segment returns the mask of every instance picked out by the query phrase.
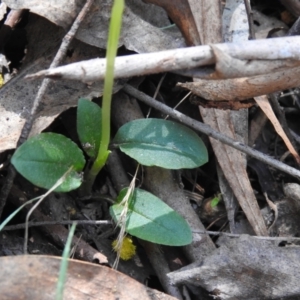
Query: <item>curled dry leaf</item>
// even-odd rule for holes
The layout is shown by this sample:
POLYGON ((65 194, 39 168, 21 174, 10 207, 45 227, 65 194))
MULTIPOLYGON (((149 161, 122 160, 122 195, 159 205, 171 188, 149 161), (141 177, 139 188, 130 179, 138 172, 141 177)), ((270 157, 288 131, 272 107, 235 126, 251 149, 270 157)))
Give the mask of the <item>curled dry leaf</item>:
POLYGON ((219 80, 204 80, 200 79, 193 83, 179 83, 178 85, 191 91, 195 94, 208 100, 213 100, 217 101, 224 100, 230 100, 234 101, 239 100, 245 100, 254 97, 272 93, 286 89, 293 88, 300 86, 300 67, 295 67, 284 71, 280 71, 268 74, 242 78, 227 79, 219 80))

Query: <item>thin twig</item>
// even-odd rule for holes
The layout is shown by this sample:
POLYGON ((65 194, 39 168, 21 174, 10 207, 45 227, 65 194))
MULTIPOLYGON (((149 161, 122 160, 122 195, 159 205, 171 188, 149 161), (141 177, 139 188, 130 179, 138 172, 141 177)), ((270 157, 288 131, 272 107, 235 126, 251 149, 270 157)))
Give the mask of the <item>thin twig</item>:
MULTIPOLYGON (((156 99, 159 92, 162 84, 165 78, 167 73, 164 73, 160 79, 160 80, 156 88, 155 92, 153 96, 154 99, 156 99)), ((151 107, 148 111, 147 116, 146 114, 146 118, 150 118, 149 117, 151 113, 152 109, 151 107)))
MULTIPOLYGON (((74 244, 80 243, 76 249, 76 256, 81 259, 87 261, 92 262, 96 259, 101 263, 108 264, 108 258, 103 254, 106 248, 104 246, 102 249, 102 244, 100 241, 97 246, 101 250, 97 250, 89 244, 83 240, 79 240, 75 235, 73 239, 74 244)), ((41 226, 40 229, 43 235, 49 237, 52 243, 56 244, 59 248, 64 248, 67 238, 69 231, 62 225, 54 225, 50 226, 41 226)), ((26 196, 17 186, 13 186, 10 197, 10 203, 16 207, 23 206, 28 201, 26 196)), ((39 210, 35 210, 32 215, 33 219, 44 222, 53 221, 50 216, 46 216, 39 210)), ((24 208, 24 212, 28 212, 30 207, 26 206, 24 208)))
MULTIPOLYGON (((285 236, 279 237, 260 236, 255 236, 249 235, 249 237, 261 240, 280 241, 300 241, 300 237, 285 236)), ((202 234, 206 234, 216 236, 226 236, 234 238, 238 238, 242 236, 245 236, 245 234, 235 234, 226 232, 214 231, 208 231, 204 230, 206 231, 191 231, 193 232, 202 234)))
MULTIPOLYGON (((54 225, 71 225, 75 222, 79 225, 113 225, 112 221, 108 220, 66 220, 62 221, 53 221, 35 222, 31 222, 27 223, 28 227, 49 226, 54 225)), ((4 227, 2 231, 11 231, 16 230, 23 229, 26 227, 26 223, 22 223, 24 224, 20 224, 12 225, 4 227)))
MULTIPOLYGON (((62 177, 58 179, 56 183, 44 194, 42 195, 38 201, 34 204, 26 215, 25 224, 27 224, 29 223, 29 219, 34 210, 38 207, 43 200, 59 186, 65 181, 67 177, 73 169, 73 167, 70 167, 63 175, 62 177)), ((27 254, 27 250, 28 234, 28 226, 25 227, 24 244, 24 254, 27 254)))
MULTIPOLYGON (((188 92, 174 107, 173 109, 175 110, 178 106, 184 102, 192 93, 193 92, 188 92)), ((169 118, 169 115, 168 115, 164 118, 167 119, 169 118)))
MULTIPOLYGON (((66 54, 69 45, 73 39, 80 25, 86 14, 89 10, 94 1, 95 0, 88 0, 77 17, 68 33, 66 34, 58 51, 49 68, 54 68, 58 66, 62 61, 66 54)), ((50 79, 45 78, 47 79, 43 79, 42 83, 36 96, 33 103, 30 114, 25 123, 18 141, 17 146, 18 147, 27 139, 31 130, 36 114, 39 104, 43 97, 50 82, 50 79)), ((3 209, 6 203, 6 200, 11 189, 16 173, 13 166, 11 164, 8 168, 8 172, 5 183, 4 183, 0 193, 0 217, 1 217, 3 209)))
POLYGON ((249 40, 255 40, 255 32, 253 24, 253 15, 250 3, 250 0, 244 0, 247 16, 249 27, 249 40))
POLYGON ((124 85, 124 91, 130 95, 145 103, 150 106, 166 114, 168 114, 173 118, 192 128, 226 144, 261 161, 290 175, 300 179, 300 171, 272 158, 267 155, 228 137, 213 129, 209 126, 193 119, 157 101, 145 94, 132 87, 129 85, 124 85))

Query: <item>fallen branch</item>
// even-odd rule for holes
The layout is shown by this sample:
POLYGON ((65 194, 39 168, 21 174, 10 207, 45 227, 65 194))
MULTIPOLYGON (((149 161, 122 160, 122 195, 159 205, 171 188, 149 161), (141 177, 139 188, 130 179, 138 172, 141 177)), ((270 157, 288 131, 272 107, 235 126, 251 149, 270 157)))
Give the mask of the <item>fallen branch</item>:
MULTIPOLYGON (((212 47, 208 45, 194 47, 184 48, 165 51, 117 57, 115 63, 115 79, 124 78, 177 70, 182 70, 216 64, 216 59, 212 47)), ((247 41, 238 43, 215 44, 219 51, 235 59, 243 61, 247 60, 255 63, 265 61, 268 67, 259 69, 257 75, 273 72, 274 68, 279 69, 295 67, 299 65, 300 57, 299 49, 300 47, 300 37, 288 37, 247 41), (270 61, 274 62, 275 66, 270 65, 270 61), (279 63, 280 68, 275 62, 279 63)), ((29 79, 35 79, 41 77, 46 77, 54 79, 62 79, 79 80, 85 82, 91 82, 103 80, 105 74, 106 62, 104 58, 79 62, 56 68, 41 71, 25 77, 29 79)), ((200 78, 207 78, 210 73, 201 71, 200 78)))

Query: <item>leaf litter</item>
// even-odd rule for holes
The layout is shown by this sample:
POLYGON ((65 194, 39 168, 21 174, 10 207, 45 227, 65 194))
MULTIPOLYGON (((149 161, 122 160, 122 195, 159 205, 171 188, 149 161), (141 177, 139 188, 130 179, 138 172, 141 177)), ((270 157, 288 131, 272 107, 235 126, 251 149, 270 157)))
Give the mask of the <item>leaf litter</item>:
MULTIPOLYGON (((272 181, 288 183, 284 188, 285 196, 278 184, 272 185, 274 197, 270 197, 278 209, 278 219, 270 232, 265 231, 272 223, 273 214, 261 195, 270 188, 271 183, 263 184, 265 178, 245 170, 246 159, 238 152, 220 147, 214 154, 210 149, 210 158, 215 155, 231 188, 227 191, 218 179, 213 159, 209 162, 210 170, 205 167, 201 168, 201 175, 196 177, 192 171, 185 171, 180 174, 179 186, 184 185, 187 190, 191 188, 186 178, 196 178, 194 184, 203 185, 206 197, 221 190, 227 211, 231 233, 253 234, 253 230, 260 235, 280 236, 281 241, 258 240, 243 234, 239 239, 231 238, 220 238, 216 249, 208 235, 193 233, 193 238, 200 237, 197 241, 198 251, 205 246, 207 250, 194 262, 192 252, 188 250, 185 254, 193 264, 189 265, 185 263, 184 269, 168 274, 172 281, 180 286, 186 285, 199 297, 226 299, 269 299, 299 297, 297 265, 299 250, 298 243, 284 240, 299 235, 298 221, 299 209, 298 199, 294 200, 296 192, 291 193, 288 187, 299 188, 289 177, 270 169, 272 181), (227 200, 233 197, 252 199, 247 205, 235 202, 235 206, 227 200), (247 189, 241 184, 242 195, 237 192, 236 183, 240 181, 241 177, 248 178, 247 189), (228 167, 218 152, 226 152, 230 163, 228 167), (239 210, 237 215, 230 213, 234 206, 238 210, 239 204, 244 211, 245 215, 239 210), (231 172, 239 176, 228 179, 231 172), (256 218, 249 217, 250 210, 256 218)), ((28 21, 25 26, 27 33, 26 55, 15 77, 4 85, 0 91, 0 140, 1 150, 5 158, 7 150, 15 148, 32 103, 41 81, 37 80, 32 81, 24 80, 25 76, 48 68, 66 30, 72 23, 85 1, 51 1, 41 4, 36 1, 8 1, 1 1, 12 9, 29 9, 28 21)), ((120 45, 124 54, 129 50, 138 53, 148 53, 185 47, 178 30, 165 30, 159 29, 170 24, 167 14, 160 8, 152 4, 143 4, 142 9, 138 10, 136 2, 132 1, 126 8, 120 45)), ((77 105, 77 101, 80 97, 97 98, 102 95, 102 85, 98 82, 83 83, 79 81, 58 80, 52 82, 42 103, 31 134, 36 134, 51 126, 60 128, 72 120, 61 121, 59 116, 68 109, 77 105)), ((290 86, 284 84, 284 80, 297 74, 298 70, 285 65, 285 70, 269 75, 263 74, 255 78, 238 79, 236 74, 230 75, 234 79, 202 80, 200 92, 193 90, 198 96, 211 100, 241 100, 274 92, 267 88, 277 79, 277 89, 285 89, 297 86, 297 81, 290 86), (248 84, 257 85, 256 89, 244 92, 248 84)), ((97 57, 104 57, 111 1, 99 1, 95 3, 76 36, 78 40, 73 42, 64 64, 68 64, 97 57)), ((255 142, 255 148, 270 155, 275 155, 294 167, 298 167, 294 160, 285 155, 286 149, 284 143, 276 139, 276 134, 270 124, 266 122, 255 142)), ((295 134, 286 134, 290 144, 289 149, 294 146, 297 135, 298 95, 296 90, 290 90, 291 95, 279 100, 287 116, 287 129, 295 134)), ((253 10, 257 37, 264 38, 275 28, 283 28, 282 35, 293 23, 282 23, 279 16, 265 16, 261 11, 253 10)), ((244 114, 241 121, 232 121, 232 117, 221 111, 216 110, 214 116, 218 121, 219 129, 228 128, 235 139, 247 144, 247 127, 238 133, 242 123, 248 123, 244 114)), ((154 172, 146 170, 145 185, 159 193, 171 194, 177 188, 166 183, 175 179, 163 171, 154 172), (155 184, 152 175, 157 177, 155 184)), ((168 74, 167 81, 163 85, 159 96, 170 105, 185 92, 175 84, 187 80, 181 75, 168 74)), ((153 269, 144 261, 132 261, 129 269, 135 270, 133 274, 122 263, 119 268, 136 279, 153 275, 153 269), (138 265, 143 265, 143 271, 138 270, 138 265)), ((84 232, 84 239, 90 239, 92 235, 96 244, 112 258, 110 243, 106 238, 95 238, 97 230, 88 229, 92 232, 84 232)), ((64 213, 70 216, 74 213, 75 219, 80 217, 80 208, 72 198, 67 196, 60 200, 65 202, 64 213)), ((155 94, 150 85, 157 82, 157 75, 144 79, 141 87, 146 93, 155 94)), ((238 24, 245 24, 245 15, 242 0, 237 8, 229 8, 238 11, 234 20, 238 24)), ((200 35, 200 39, 208 41, 203 44, 214 43, 209 26, 200 35)), ((20 180, 19 186, 15 187, 20 195, 28 193, 28 185, 20 180)), ((201 208, 191 197, 187 205, 203 212, 209 205, 201 208)), ((197 119, 194 107, 186 103, 182 108, 197 119)), ((213 218, 215 229, 220 230, 227 223, 213 218)), ((104 181, 100 183, 104 194, 110 190, 112 185, 104 181)), ((115 93, 122 88, 124 81, 120 80, 115 86, 115 93)), ((258 108, 254 106, 250 111, 250 118, 258 113, 258 108)), ((295 12, 294 3, 290 0, 286 8, 295 12)), ((105 215, 105 204, 97 213, 97 217, 105 215)), ((98 286, 92 286, 88 293, 96 293, 98 286)), ((204 27, 207 21, 200 9, 198 18, 204 18, 204 27)), ((183 254, 177 254, 176 260, 184 260, 183 254)), ((287 13, 286 9, 278 4, 278 10, 287 13)), ((38 240, 38 231, 33 231, 32 236, 38 240)), ((230 23, 231 31, 238 27, 234 23, 230 23)), ((210 1, 202 1, 203 5, 213 5, 210 1)), ((4 233, 8 239, 13 238, 13 234, 4 233)), ((80 272, 87 272, 88 266, 82 267, 80 272)), ((207 117, 202 109, 202 118, 206 122, 207 117)), ((198 5, 190 1, 190 6, 194 9, 198 5)), ((100 236, 106 236, 105 230, 100 230, 100 236)), ((164 248, 165 253, 173 253, 171 249, 164 248)), ((193 83, 189 83, 185 86, 192 90, 193 83)), ((47 258, 41 257, 39 262, 47 262, 47 258)), ((24 258, 25 266, 31 258, 24 258)), ((3 254, 8 251, 3 243, 3 254)), ((55 253, 47 248, 46 253, 50 254, 55 253)), ((2 67, 8 72, 9 64, 2 67)), ((112 283, 104 277, 101 281, 112 283)), ((227 72, 222 71, 223 76, 228 76, 227 72)), ((196 9, 192 10, 195 19, 196 9)), ((164 6, 169 13, 168 4, 164 6)), ((54 217, 60 219, 61 213, 54 217)), ((125 281, 129 284, 130 280, 126 277, 125 281)), ((21 263, 18 264, 21 275, 21 263)), ((243 34, 248 34, 246 27, 243 34)), ((130 296, 137 294, 134 290, 130 296)), ((279 68, 275 64, 270 67, 279 68)), ((164 195, 160 198, 170 198, 164 195)), ((147 260, 142 253, 142 259, 147 260)), ((267 1, 262 4, 268 6, 267 1)), ((61 117, 65 119, 67 114, 61 117)), ((269 168, 265 165, 261 168, 269 168)))

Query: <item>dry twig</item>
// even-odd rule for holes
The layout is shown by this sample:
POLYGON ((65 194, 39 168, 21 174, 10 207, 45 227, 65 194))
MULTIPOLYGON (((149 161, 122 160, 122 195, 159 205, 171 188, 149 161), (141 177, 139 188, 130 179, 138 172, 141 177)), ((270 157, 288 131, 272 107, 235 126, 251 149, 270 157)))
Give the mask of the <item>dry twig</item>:
MULTIPOLYGON (((116 57, 115 64, 115 79, 124 78, 177 70, 182 70, 216 64, 216 59, 211 47, 208 45, 185 48, 141 54, 136 54, 128 56, 116 57)), ((281 38, 254 40, 236 43, 231 43, 215 44, 216 47, 225 54, 239 60, 250 60, 267 61, 272 62, 276 60, 294 60, 295 66, 299 65, 300 57, 299 49, 300 47, 300 37, 294 36, 281 38)), ((29 79, 33 79, 44 76, 55 79, 64 79, 77 80, 85 82, 90 82, 103 80, 105 75, 106 63, 105 59, 91 59, 93 60, 83 61, 52 69, 44 70, 26 77, 29 79)), ((196 74, 192 75, 200 78, 207 77, 209 73, 200 69, 200 75, 196 74)), ((265 75, 268 71, 264 67, 260 72, 265 75)), ((289 68, 293 67, 289 64, 289 68)))
POLYGON ((226 144, 263 162, 294 177, 300 179, 300 171, 272 158, 267 155, 260 152, 252 148, 232 139, 226 136, 211 128, 211 127, 193 119, 155 100, 147 95, 128 85, 125 84, 124 91, 130 95, 152 107, 166 114, 168 114, 173 118, 192 128, 226 144))

